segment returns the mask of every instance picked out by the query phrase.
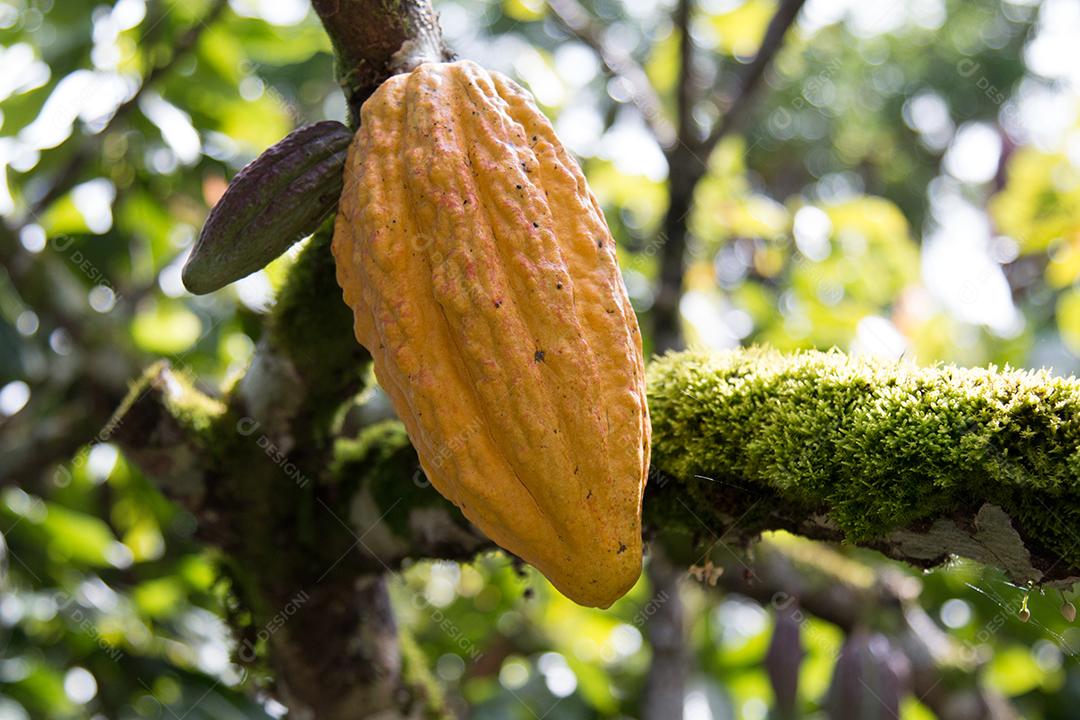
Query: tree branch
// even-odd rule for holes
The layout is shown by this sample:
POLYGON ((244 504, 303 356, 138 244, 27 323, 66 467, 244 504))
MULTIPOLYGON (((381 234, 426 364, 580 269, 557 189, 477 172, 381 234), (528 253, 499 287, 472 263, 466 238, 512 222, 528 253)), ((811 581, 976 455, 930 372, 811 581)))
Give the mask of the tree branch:
POLYGON ((679 582, 684 574, 683 570, 674 566, 661 545, 653 543, 647 567, 652 593, 649 603, 655 610, 648 616, 647 625, 648 639, 652 654, 643 695, 641 715, 642 720, 666 720, 682 717, 684 703, 685 683, 688 667, 684 619, 684 607, 679 592, 679 582))
POLYGON ((714 553, 722 571, 718 584, 729 592, 737 592, 779 612, 794 610, 798 619, 800 609, 838 626, 848 633, 867 626, 897 639, 912 667, 912 692, 942 720, 1016 720, 1019 716, 1002 696, 978 683, 976 659, 931 620, 916 602, 920 583, 915 578, 890 572, 878 573, 822 546, 792 538, 780 538, 759 542, 750 558, 744 559, 727 552, 714 553))
POLYGON ((576 0, 548 0, 548 4, 559 24, 596 53, 608 73, 624 82, 629 90, 632 102, 662 148, 669 149, 675 142, 675 133, 671 124, 664 116, 662 103, 643 68, 627 53, 620 51, 604 41, 602 30, 591 17, 586 9, 576 0))
POLYGON ((202 513, 211 461, 208 451, 210 440, 208 432, 214 422, 224 414, 224 405, 196 390, 186 377, 172 371, 167 362, 161 361, 149 367, 132 387, 127 398, 102 433, 124 447, 128 457, 157 482, 159 488, 171 499, 198 518, 202 513))
POLYGON ((452 59, 453 55, 443 42, 436 14, 428 0, 402 0, 395 2, 380 0, 313 0, 312 4, 331 39, 338 65, 338 78, 355 120, 359 120, 359 110, 363 102, 390 76, 411 70, 424 62, 438 62, 452 59))
POLYGON ((786 33, 794 22, 806 0, 783 0, 769 23, 761 45, 753 60, 745 66, 739 78, 735 95, 728 101, 717 101, 721 111, 720 118, 702 144, 702 159, 706 161, 718 142, 735 127, 752 103, 753 98, 767 69, 782 46, 786 33))
POLYGON ((649 370, 649 402, 653 425, 653 470, 666 475, 650 485, 645 505, 655 524, 671 529, 680 524, 686 533, 747 541, 766 529, 785 529, 808 537, 859 544, 922 567, 937 565, 955 554, 1001 568, 1017 583, 1070 584, 1080 572, 1080 462, 1080 379, 1052 377, 1049 373, 882 364, 833 353, 806 352, 788 356, 762 349, 722 353, 683 353, 655 361, 649 370))
POLYGON ((652 338, 655 352, 661 354, 669 350, 677 350, 683 347, 679 308, 682 292, 684 261, 688 235, 687 223, 696 186, 705 173, 704 160, 700 155, 700 143, 695 130, 693 111, 695 93, 694 46, 690 28, 693 5, 691 0, 679 0, 674 18, 679 37, 680 72, 676 87, 677 119, 677 138, 675 144, 667 151, 669 204, 663 220, 658 283, 654 305, 651 311, 652 338))
POLYGON ((669 168, 669 205, 662 228, 663 246, 661 252, 658 284, 654 306, 651 312, 652 333, 655 349, 659 353, 683 347, 679 307, 682 291, 687 240, 687 223, 696 187, 706 172, 709 157, 719 140, 732 129, 749 106, 764 73, 781 46, 786 33, 806 0, 783 0, 767 29, 762 45, 754 59, 740 76, 737 93, 730 103, 721 103, 722 117, 703 141, 699 141, 693 131, 692 112, 693 81, 692 70, 693 53, 689 36, 689 0, 681 0, 676 12, 676 24, 682 29, 683 41, 680 47, 682 66, 678 87, 680 112, 678 141, 667 153, 669 168))
POLYGON ((693 10, 693 0, 678 0, 673 21, 679 33, 680 72, 676 88, 677 118, 677 142, 692 149, 697 143, 694 131, 693 109, 695 90, 694 53, 694 44, 690 28, 693 10))

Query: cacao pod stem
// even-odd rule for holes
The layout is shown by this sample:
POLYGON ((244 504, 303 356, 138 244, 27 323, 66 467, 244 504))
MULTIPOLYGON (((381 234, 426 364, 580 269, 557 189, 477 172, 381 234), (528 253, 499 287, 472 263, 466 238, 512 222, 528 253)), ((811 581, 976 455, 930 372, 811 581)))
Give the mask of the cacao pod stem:
POLYGON ((209 214, 193 250, 181 272, 185 288, 195 294, 206 294, 217 290, 264 267, 296 242, 315 231, 335 208, 343 186, 343 171, 347 150, 354 132, 337 121, 323 121, 299 128, 260 155, 237 174, 222 197, 209 214))

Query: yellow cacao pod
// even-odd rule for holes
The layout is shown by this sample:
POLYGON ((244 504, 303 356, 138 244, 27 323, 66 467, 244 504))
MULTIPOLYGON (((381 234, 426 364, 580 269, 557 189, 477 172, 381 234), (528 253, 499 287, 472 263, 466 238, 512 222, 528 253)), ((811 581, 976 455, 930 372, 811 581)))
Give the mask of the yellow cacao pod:
POLYGON ((539 568, 564 595, 583 605, 606 607, 632 587, 641 570, 640 511, 650 449, 640 332, 619 273, 613 237, 576 161, 568 154, 528 92, 506 77, 464 62, 426 64, 389 80, 362 106, 360 128, 350 146, 333 242, 339 284, 354 314, 356 338, 373 354, 376 375, 405 425, 430 482, 496 543, 539 568))

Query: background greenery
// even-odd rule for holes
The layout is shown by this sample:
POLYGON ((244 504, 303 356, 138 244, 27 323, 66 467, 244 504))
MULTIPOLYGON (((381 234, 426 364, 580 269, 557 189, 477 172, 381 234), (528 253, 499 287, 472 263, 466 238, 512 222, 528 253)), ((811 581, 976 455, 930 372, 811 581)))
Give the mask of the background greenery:
MULTIPOLYGON (((106 421, 138 369, 163 356, 210 388, 229 383, 245 365, 295 251, 222 292, 199 299, 184 292, 178 272, 207 211, 239 168, 298 124, 346 115, 325 34, 302 0, 232 0, 207 28, 199 23, 213 3, 161 0, 27 1, 0 3, 0 211, 16 233, 3 238, 0 294, 0 520, 6 568, 0 610, 0 718, 262 717, 283 712, 265 693, 271 682, 230 643, 225 620, 234 609, 215 558, 193 542, 193 519, 170 504, 107 442, 106 421), (155 66, 171 65, 102 136, 100 130, 155 66), (194 26, 200 35, 191 51, 174 59, 179 40, 194 26), (65 190, 45 209, 37 202, 53 186, 65 190)), ((1075 375, 1080 365, 1080 3, 1074 0, 1035 2, 813 0, 807 4, 746 120, 712 154, 690 218, 690 256, 681 308, 688 342, 705 348, 767 343, 782 349, 828 347, 917 362, 1008 363, 1075 375)), ((490 555, 471 565, 418 563, 394 582, 397 612, 455 704, 478 718, 636 717, 649 663, 647 579, 608 612, 582 609, 560 597, 533 571, 518 572, 503 555, 490 555)), ((459 54, 511 75, 531 89, 583 166, 613 228, 633 305, 647 321, 652 303, 666 193, 664 157, 618 82, 606 77, 590 48, 567 38, 539 0, 436 1, 447 40, 459 54)), ((1059 593, 1032 594, 1030 623, 1015 617, 1025 591, 970 563, 918 575, 921 605, 965 648, 986 658, 982 681, 1010 697, 1026 717, 1071 718, 1080 696, 1080 631, 1061 617, 1059 593)), ((774 621, 772 609, 689 579, 681 585, 693 660, 686 717, 764 719, 774 701, 763 663, 774 621)), ((674 106, 678 59, 669 3, 605 0, 588 5, 602 20, 606 39, 639 58, 664 101, 674 106)), ((692 25, 702 77, 721 86, 755 51, 776 4, 769 0, 707 0, 692 25)), ((804 627, 799 703, 806 715, 820 714, 843 636, 836 627, 812 617, 804 627)), ((869 552, 844 552, 862 568, 898 567, 869 552)), ((931 717, 915 698, 905 699, 902 718, 931 717)), ((385 412, 379 396, 365 398, 375 416, 385 412)))

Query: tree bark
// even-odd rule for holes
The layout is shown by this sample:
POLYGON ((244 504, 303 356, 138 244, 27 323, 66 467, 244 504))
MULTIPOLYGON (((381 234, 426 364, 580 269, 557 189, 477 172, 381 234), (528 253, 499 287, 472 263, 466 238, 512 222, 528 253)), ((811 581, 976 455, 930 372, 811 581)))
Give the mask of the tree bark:
POLYGON ((338 65, 338 78, 355 119, 358 123, 360 105, 391 75, 410 71, 423 62, 435 62, 452 59, 452 54, 443 41, 436 14, 429 0, 312 0, 313 6, 320 18, 332 42, 338 65))
POLYGON ((646 567, 653 593, 648 606, 653 609, 646 622, 648 639, 652 654, 643 697, 641 716, 643 720, 669 720, 682 717, 685 688, 685 680, 688 663, 686 645, 683 603, 679 594, 679 582, 686 572, 673 565, 666 556, 662 547, 658 544, 654 546, 646 567))

